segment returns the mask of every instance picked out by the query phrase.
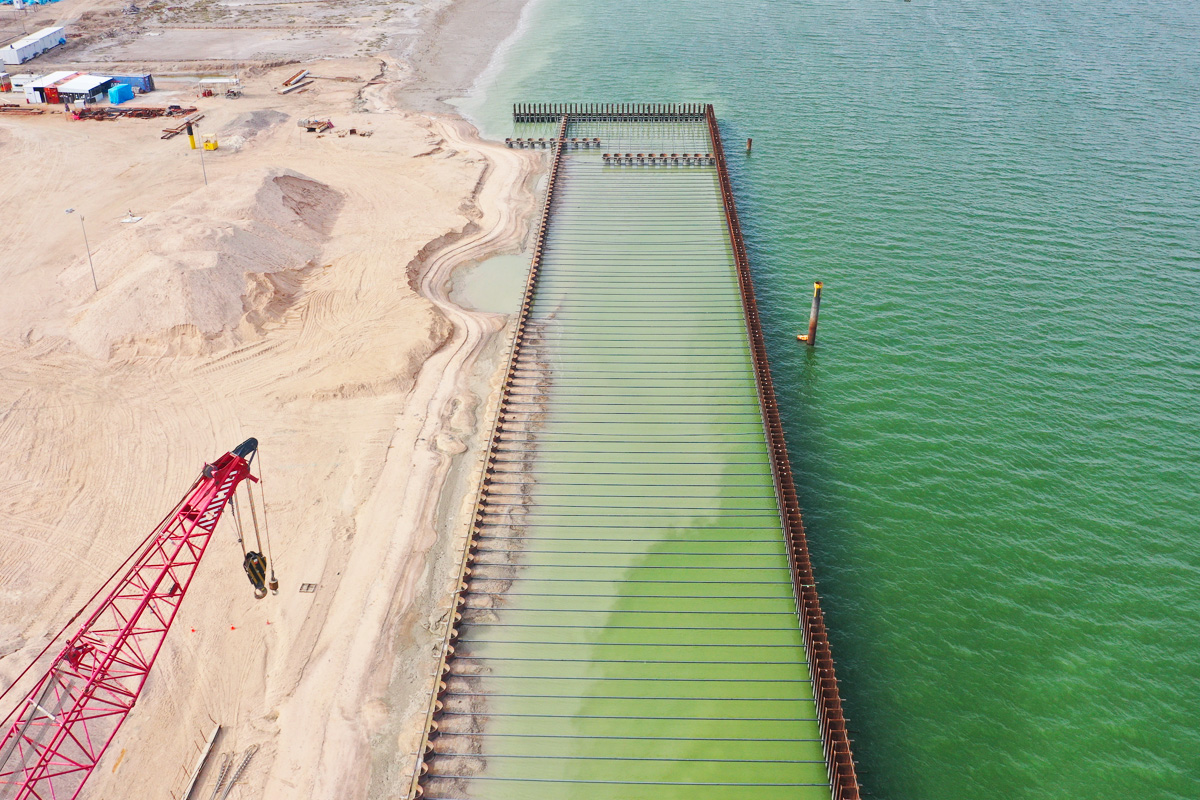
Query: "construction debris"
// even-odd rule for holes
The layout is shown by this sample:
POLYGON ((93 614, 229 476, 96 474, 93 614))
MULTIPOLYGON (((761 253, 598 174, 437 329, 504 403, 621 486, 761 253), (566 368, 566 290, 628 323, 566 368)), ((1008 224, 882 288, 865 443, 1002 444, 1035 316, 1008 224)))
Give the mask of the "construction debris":
POLYGON ((164 116, 171 117, 183 116, 193 114, 198 110, 194 107, 184 108, 178 106, 160 107, 109 107, 85 108, 72 113, 75 119, 108 120, 123 118, 150 119, 164 116))
POLYGON ((278 90, 280 94, 288 94, 289 92, 303 89, 310 85, 316 80, 328 80, 342 82, 358 82, 359 78, 336 76, 321 76, 312 74, 308 69, 299 71, 282 82, 282 87, 278 90))
POLYGON ((241 762, 231 777, 229 782, 224 792, 221 796, 221 800, 226 800, 231 793, 235 785, 260 747, 256 744, 247 749, 241 762))
POLYGON ((209 800, 216 800, 231 767, 234 753, 224 753, 218 771, 217 780, 209 800))
POLYGON ((295 84, 283 89, 279 90, 279 94, 283 95, 288 94, 294 91, 298 91, 303 90, 312 85, 314 81, 310 79, 303 82, 295 84))
POLYGON ((193 770, 188 784, 183 795, 183 800, 191 800, 199 775, 203 768, 210 754, 214 743, 222 728, 222 726, 218 724, 209 736, 205 746, 202 751, 193 770))
POLYGON ((44 113, 44 109, 36 108, 32 108, 28 105, 12 104, 0 104, 0 113, 11 115, 36 115, 44 113))
POLYGON ((334 127, 330 119, 324 119, 313 118, 311 119, 304 119, 298 120, 298 126, 303 127, 308 131, 320 134, 334 127))
MULTIPOLYGON (((204 118, 204 114, 199 114, 193 113, 187 117, 177 126, 173 128, 163 129, 163 134, 160 138, 165 139, 169 139, 184 132, 189 125, 193 125, 197 122, 204 118)), ((189 109, 194 113, 195 109, 189 109)))
POLYGON ((292 86, 302 81, 305 77, 309 75, 309 70, 301 70, 301 71, 291 76, 282 83, 284 87, 292 86))

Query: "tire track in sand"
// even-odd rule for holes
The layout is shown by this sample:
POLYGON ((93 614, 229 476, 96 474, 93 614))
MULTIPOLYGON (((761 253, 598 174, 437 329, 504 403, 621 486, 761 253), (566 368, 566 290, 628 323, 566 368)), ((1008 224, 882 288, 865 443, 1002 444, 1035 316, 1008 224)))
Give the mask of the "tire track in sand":
MULTIPOLYGON (((407 656, 422 654, 420 661, 397 665, 397 641, 405 618, 428 619, 434 612, 438 592, 420 592, 437 575, 432 575, 431 553, 438 544, 438 510, 455 455, 465 449, 459 410, 473 400, 467 376, 499 330, 512 334, 505 315, 471 311, 456 305, 448 296, 449 277, 457 267, 499 252, 520 249, 537 208, 526 183, 543 161, 537 154, 482 142, 467 122, 435 117, 432 125, 453 149, 480 155, 487 162, 473 197, 480 216, 417 265, 417 293, 433 303, 452 325, 450 339, 424 362, 397 418, 386 459, 372 493, 357 515, 357 530, 387 537, 388 545, 368 558, 352 558, 344 567, 340 580, 370 587, 352 598, 335 596, 327 617, 354 621, 334 634, 339 641, 323 645, 346 655, 338 664, 314 663, 279 722, 283 731, 302 705, 308 737, 281 741, 265 797, 286 798, 287 776, 303 765, 318 777, 310 795, 314 800, 367 796, 371 772, 372 739, 388 724, 405 729, 388 747, 394 762, 411 760, 418 731, 403 718, 405 702, 428 691, 434 663, 424 658, 434 639, 416 640, 407 656), (333 697, 316 695, 313 688, 335 686, 333 697), (388 686, 398 695, 393 710, 388 686), (391 684, 395 671, 403 675, 391 684)), ((446 527, 456 539, 466 530, 467 514, 458 504, 446 504, 455 516, 446 527)), ((390 766, 390 777, 401 781, 409 763, 390 766)), ((474 428, 487 421, 478 416, 474 428)))

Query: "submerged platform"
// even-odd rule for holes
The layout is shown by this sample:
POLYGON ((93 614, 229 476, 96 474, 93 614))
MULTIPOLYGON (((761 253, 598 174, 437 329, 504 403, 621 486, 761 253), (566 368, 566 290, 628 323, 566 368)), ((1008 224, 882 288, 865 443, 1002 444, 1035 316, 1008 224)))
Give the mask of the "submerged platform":
POLYGON ((746 257, 712 107, 692 106, 529 106, 513 110, 522 141, 547 141, 555 152, 545 209, 461 587, 428 725, 425 756, 411 795, 444 800, 745 798, 857 798, 858 789, 767 367, 746 257))

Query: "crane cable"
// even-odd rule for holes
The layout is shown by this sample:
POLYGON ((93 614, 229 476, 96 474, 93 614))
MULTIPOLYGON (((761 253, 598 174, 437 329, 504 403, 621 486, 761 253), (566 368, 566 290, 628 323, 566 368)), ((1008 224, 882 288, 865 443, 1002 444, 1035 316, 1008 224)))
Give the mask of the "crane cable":
POLYGON ((243 527, 240 507, 237 500, 236 492, 231 495, 230 501, 233 507, 233 517, 235 524, 238 543, 241 547, 244 557, 246 552, 244 541, 243 527))
POLYGON ((265 596, 268 590, 278 593, 278 581, 275 576, 267 521, 261 452, 256 450, 255 454, 259 461, 259 475, 257 481, 260 487, 260 498, 263 508, 263 523, 261 531, 251 485, 246 487, 247 495, 256 542, 257 551, 250 551, 246 549, 244 528, 241 515, 241 509, 235 493, 232 499, 234 507, 234 517, 237 530, 238 540, 243 552, 243 567, 255 591, 255 596, 258 600, 265 596), (264 531, 267 542, 266 550, 267 556, 263 555, 263 537, 264 531), (267 580, 267 572, 270 568, 270 581, 267 580))
MULTIPOLYGON (((267 553, 268 559, 261 565, 265 568, 269 562, 271 568, 270 589, 277 592, 278 582, 274 576, 273 565, 273 558, 270 551, 269 529, 267 527, 265 492, 263 487, 264 479, 261 454, 259 451, 259 476, 258 481, 260 489, 260 498, 263 508, 263 529, 266 533, 267 543, 267 553)), ((252 519, 260 560, 263 552, 262 537, 260 530, 256 506, 253 497, 253 491, 251 487, 247 487, 247 492, 252 519)))
POLYGON ((266 541, 268 562, 270 566, 270 577, 269 588, 273 593, 277 593, 278 589, 278 581, 275 576, 274 569, 274 562, 269 533, 269 524, 265 499, 265 475, 261 453, 262 452, 258 452, 259 470, 259 479, 260 499, 263 509, 263 528, 266 541))
POLYGON ((256 543, 257 551, 261 554, 263 550, 261 533, 260 532, 257 512, 252 490, 248 487, 247 493, 254 531, 256 538, 256 543))

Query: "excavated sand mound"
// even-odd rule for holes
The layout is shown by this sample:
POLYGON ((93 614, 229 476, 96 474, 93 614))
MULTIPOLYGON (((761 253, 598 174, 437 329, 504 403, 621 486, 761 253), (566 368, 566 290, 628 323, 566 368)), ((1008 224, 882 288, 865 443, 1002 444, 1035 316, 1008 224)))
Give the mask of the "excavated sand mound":
MULTIPOLYGON (((107 241, 93 256, 102 289, 70 324, 69 336, 82 351, 98 358, 110 358, 118 347, 157 342, 179 349, 201 352, 239 344, 260 335, 264 323, 279 319, 301 294, 305 276, 318 265, 321 250, 341 207, 342 195, 328 186, 290 170, 268 169, 207 187, 148 217, 107 241)), ((73 287, 90 280, 86 262, 74 265, 62 279, 73 287)))
POLYGON ((240 114, 221 129, 217 137, 222 150, 237 150, 263 137, 267 137, 270 133, 288 120, 289 116, 282 112, 270 109, 258 109, 240 114))

